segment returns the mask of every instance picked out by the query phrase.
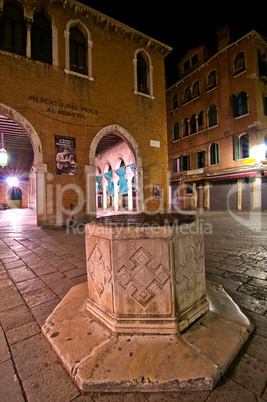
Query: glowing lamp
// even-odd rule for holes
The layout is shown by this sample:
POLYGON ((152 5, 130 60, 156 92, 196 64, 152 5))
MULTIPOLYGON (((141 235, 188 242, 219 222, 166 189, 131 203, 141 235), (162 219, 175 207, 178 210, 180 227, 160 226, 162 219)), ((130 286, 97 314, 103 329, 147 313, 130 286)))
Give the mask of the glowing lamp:
POLYGON ((0 166, 5 167, 7 165, 8 157, 6 150, 5 151, 4 146, 3 133, 1 133, 2 146, 0 150, 0 166))
POLYGON ((260 162, 266 159, 266 154, 267 148, 266 143, 262 143, 262 144, 257 145, 252 149, 251 156, 255 158, 257 162, 260 162))
POLYGON ((18 187, 19 185, 19 179, 16 177, 8 177, 6 181, 10 187, 18 187))

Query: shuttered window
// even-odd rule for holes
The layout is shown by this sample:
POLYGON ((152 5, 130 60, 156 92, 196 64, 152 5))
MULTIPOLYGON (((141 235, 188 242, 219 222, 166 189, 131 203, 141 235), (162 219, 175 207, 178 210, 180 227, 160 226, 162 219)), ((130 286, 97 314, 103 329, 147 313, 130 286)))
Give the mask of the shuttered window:
POLYGON ((213 143, 212 145, 211 143, 210 150, 210 165, 214 165, 219 163, 219 147, 217 143, 213 143))
POLYGON ((234 118, 242 116, 247 114, 248 112, 247 94, 245 91, 241 91, 237 96, 233 94, 232 97, 233 116, 234 118))
POLYGON ((236 160, 240 159, 239 144, 239 138, 237 137, 233 137, 233 156, 234 160, 236 160))
POLYGON ((210 106, 208 114, 209 122, 209 127, 213 127, 213 126, 217 125, 217 109, 216 104, 215 106, 214 104, 210 106))

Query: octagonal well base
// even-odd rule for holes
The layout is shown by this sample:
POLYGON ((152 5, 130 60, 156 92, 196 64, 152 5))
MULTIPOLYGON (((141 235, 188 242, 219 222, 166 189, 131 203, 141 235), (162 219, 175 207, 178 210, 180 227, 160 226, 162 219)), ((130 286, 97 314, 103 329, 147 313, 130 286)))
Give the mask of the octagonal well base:
POLYGON ((88 293, 87 283, 75 286, 66 296, 46 321, 42 330, 61 360, 63 365, 79 388, 86 392, 158 392, 211 390, 227 369, 248 338, 253 329, 252 325, 233 301, 220 286, 207 282, 207 292, 210 308, 204 315, 182 334, 175 335, 137 334, 115 334, 89 314, 86 308, 88 293))

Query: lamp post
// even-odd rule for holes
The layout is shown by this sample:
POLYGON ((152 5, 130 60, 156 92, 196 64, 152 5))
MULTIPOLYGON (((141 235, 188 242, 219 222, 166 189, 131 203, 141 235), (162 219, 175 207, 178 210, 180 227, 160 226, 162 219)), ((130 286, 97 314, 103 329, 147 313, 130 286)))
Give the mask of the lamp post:
POLYGON ((5 151, 4 146, 3 133, 1 133, 1 141, 0 158, 0 166, 5 167, 7 164, 8 156, 6 150, 5 151))

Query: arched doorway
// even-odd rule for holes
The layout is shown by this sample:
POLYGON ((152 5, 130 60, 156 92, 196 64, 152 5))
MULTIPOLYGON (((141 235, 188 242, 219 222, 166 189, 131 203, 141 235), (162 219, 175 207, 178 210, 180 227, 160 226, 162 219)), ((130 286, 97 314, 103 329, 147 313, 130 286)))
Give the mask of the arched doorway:
POLYGON ((27 119, 14 109, 10 107, 0 104, 0 132, 3 133, 4 143, 8 156, 8 164, 4 167, 0 167, 0 179, 1 193, 0 204, 7 203, 11 203, 13 207, 31 208, 36 212, 37 218, 37 224, 41 224, 46 215, 45 190, 45 182, 44 175, 47 166, 43 164, 42 146, 38 135, 33 127, 27 119), (8 178, 19 179, 19 184, 15 186, 8 184, 8 178))
POLYGON ((22 206, 22 191, 19 187, 15 186, 14 186, 8 190, 8 206, 11 208, 21 208, 22 206))
POLYGON ((92 215, 92 210, 97 215, 97 203, 98 195, 99 182, 97 173, 101 171, 102 176, 102 190, 103 197, 102 208, 103 206, 102 214, 109 212, 108 209, 107 196, 113 196, 111 212, 116 213, 123 211, 124 212, 143 211, 143 170, 141 153, 138 144, 130 133, 122 127, 118 125, 112 125, 104 128, 97 134, 92 142, 90 150, 89 159, 90 166, 87 167, 87 185, 88 193, 87 197, 88 213, 92 215), (109 160, 111 168, 109 171, 105 171, 105 163, 109 160), (128 152, 124 151, 127 147, 128 152))

